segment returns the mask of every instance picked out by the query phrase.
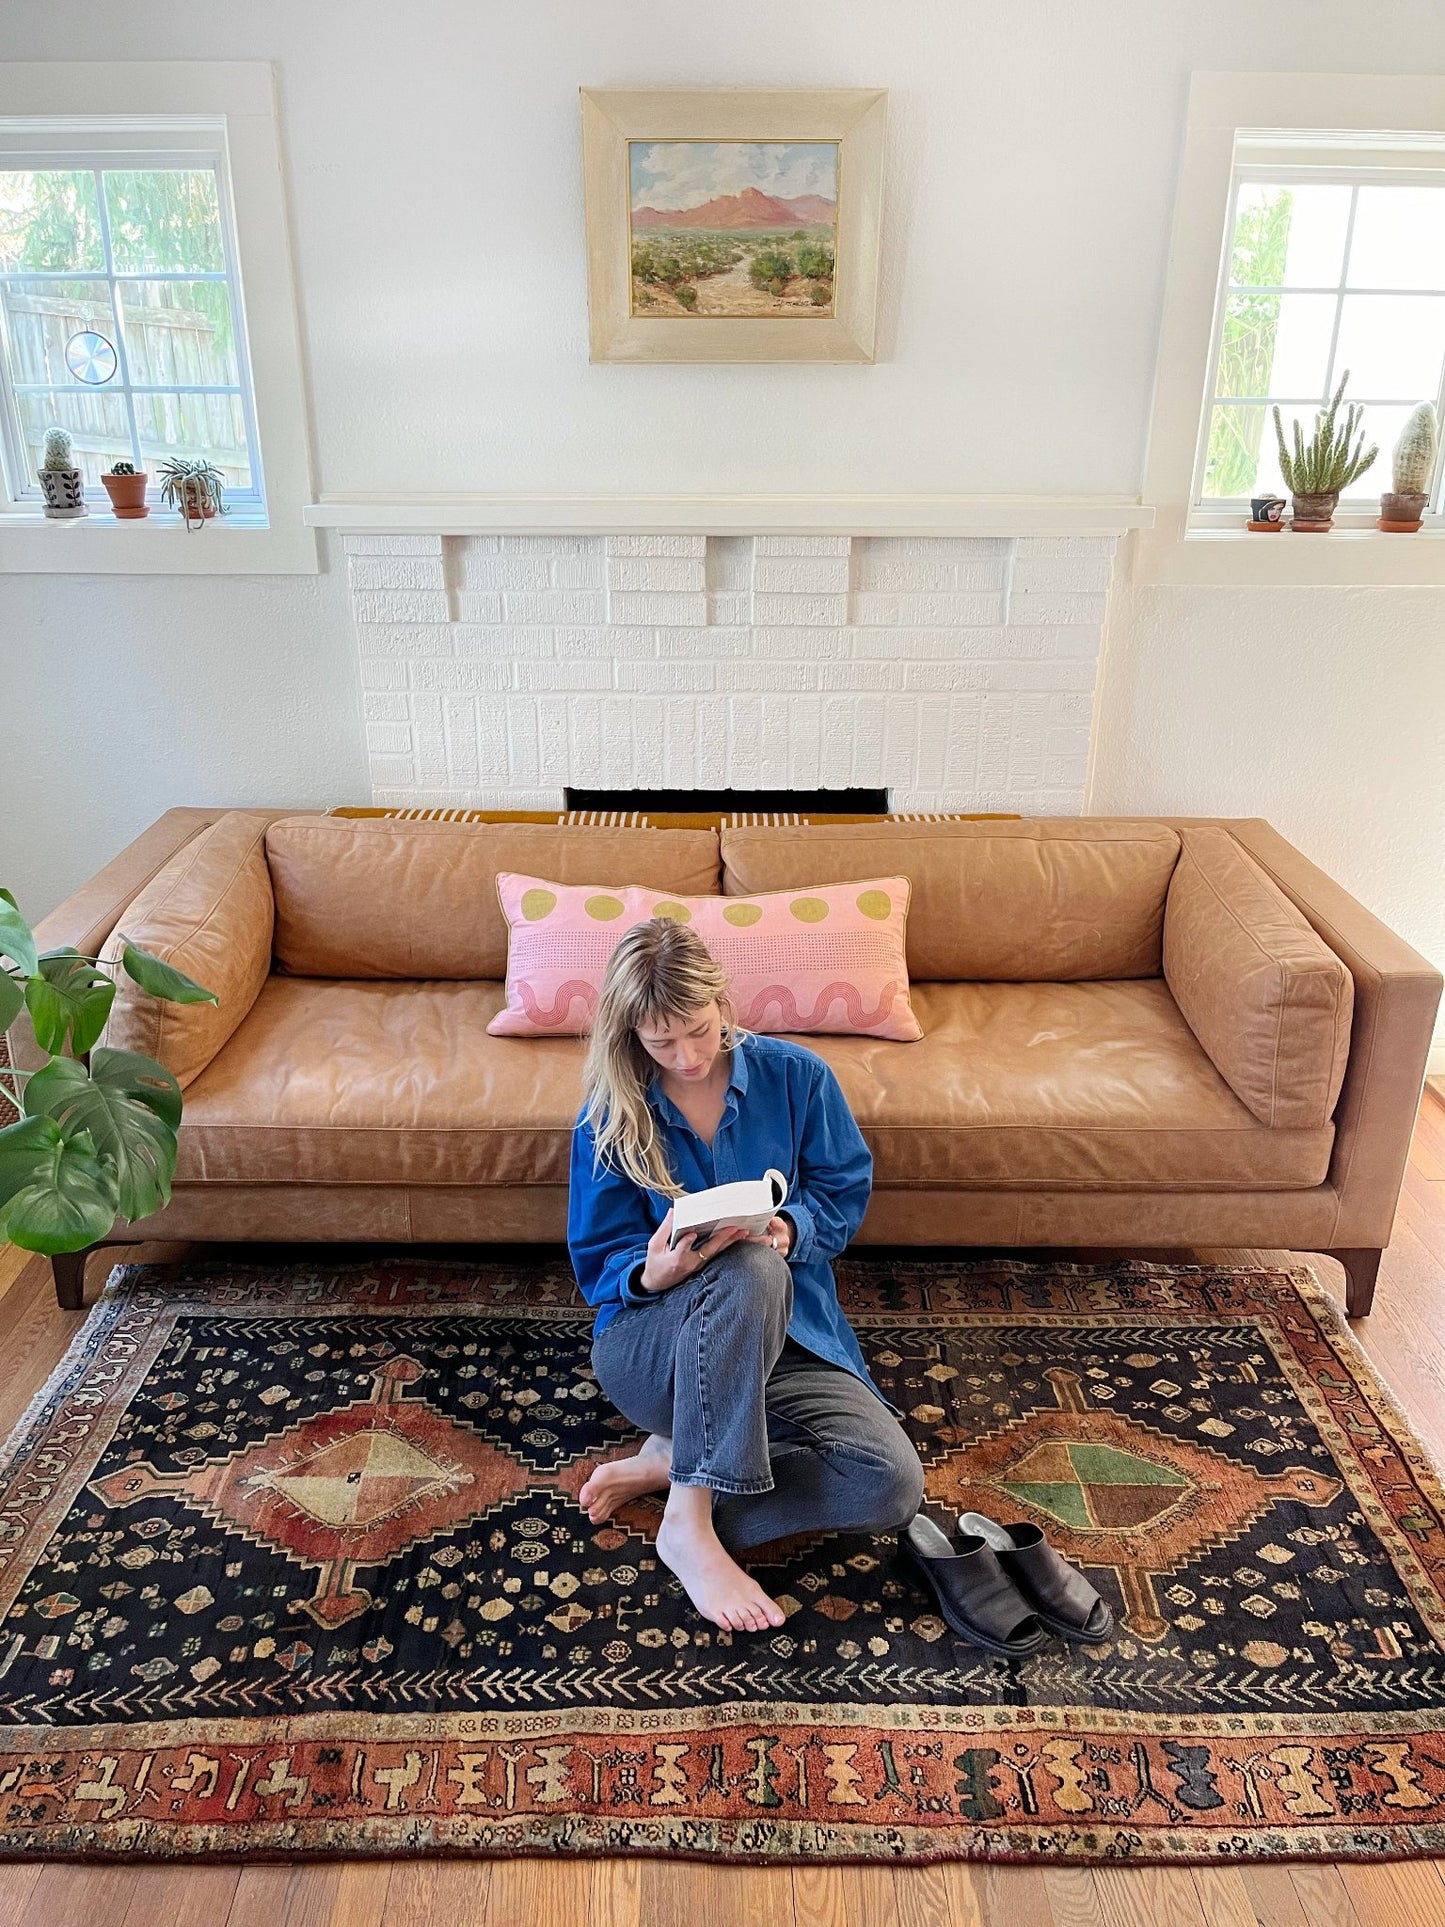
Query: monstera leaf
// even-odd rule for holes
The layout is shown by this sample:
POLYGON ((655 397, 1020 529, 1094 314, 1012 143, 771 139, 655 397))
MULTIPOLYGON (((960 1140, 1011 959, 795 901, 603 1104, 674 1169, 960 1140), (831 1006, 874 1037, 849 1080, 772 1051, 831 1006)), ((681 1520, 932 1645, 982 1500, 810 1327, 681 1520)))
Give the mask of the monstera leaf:
MULTIPOLYGON (((115 1000, 116 985, 97 959, 67 945, 38 955, 33 934, 9 890, 0 889, 0 1033, 28 1008, 37 1042, 51 1061, 32 1073, 11 1065, 1 1087, 24 1112, 18 1121, 0 1131, 0 1240, 50 1256, 82 1249, 109 1234, 117 1216, 134 1223, 168 1204, 182 1110, 181 1087, 162 1065, 130 1051, 95 1048, 115 1000)), ((143 991, 166 1002, 219 1004, 217 995, 121 936, 123 969, 143 991)))
POLYGON ((217 1006, 220 1000, 215 993, 200 986, 183 973, 123 938, 122 965, 126 972, 143 990, 166 1001, 182 1004, 208 1002, 217 1006))
POLYGON ((112 978, 71 947, 45 953, 38 960, 38 970, 25 986, 24 1001, 29 1010, 38 1044, 49 1053, 63 1051, 69 1034, 71 1051, 78 1057, 89 1051, 102 1032, 117 990, 112 978))
POLYGON ((84 1133, 102 1164, 113 1173, 120 1215, 134 1222, 167 1204, 176 1160, 176 1133, 181 1117, 182 1099, 179 1085, 171 1074, 151 1059, 128 1051, 98 1050, 92 1054, 90 1073, 71 1059, 57 1058, 27 1080, 24 1097, 26 1115, 53 1118, 68 1139, 84 1133))
POLYGON ((6 1031, 25 1004, 25 991, 23 986, 0 964, 0 1032, 6 1031))
POLYGON ((97 1158, 94 1145, 83 1131, 67 1137, 53 1117, 28 1115, 0 1132, 0 1234, 18 1247, 50 1256, 82 1248, 107 1234, 119 1209, 115 1173, 97 1158))
POLYGON ((32 975, 37 970, 37 957, 33 935, 28 924, 20 914, 14 896, 6 889, 0 888, 0 956, 9 957, 26 976, 32 975))

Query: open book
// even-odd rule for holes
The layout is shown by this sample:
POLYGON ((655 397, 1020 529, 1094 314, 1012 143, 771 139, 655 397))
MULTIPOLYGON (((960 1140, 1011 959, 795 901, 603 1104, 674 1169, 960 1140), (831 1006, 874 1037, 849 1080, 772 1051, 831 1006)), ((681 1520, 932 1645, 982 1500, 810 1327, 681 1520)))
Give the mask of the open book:
POLYGON ((787 1196, 788 1186, 785 1175, 772 1167, 760 1179, 737 1181, 674 1199, 669 1248, 673 1248, 690 1233, 697 1232, 699 1244, 719 1228, 737 1226, 753 1233, 762 1233, 787 1196))

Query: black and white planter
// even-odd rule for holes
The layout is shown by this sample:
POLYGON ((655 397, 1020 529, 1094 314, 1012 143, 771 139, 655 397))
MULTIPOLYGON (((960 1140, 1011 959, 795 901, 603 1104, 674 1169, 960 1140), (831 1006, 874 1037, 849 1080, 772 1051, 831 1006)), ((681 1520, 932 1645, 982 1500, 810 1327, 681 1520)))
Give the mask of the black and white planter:
POLYGON ((85 516, 88 510, 84 497, 83 473, 79 468, 59 469, 43 468, 37 472, 45 500, 44 515, 50 519, 72 519, 85 516))

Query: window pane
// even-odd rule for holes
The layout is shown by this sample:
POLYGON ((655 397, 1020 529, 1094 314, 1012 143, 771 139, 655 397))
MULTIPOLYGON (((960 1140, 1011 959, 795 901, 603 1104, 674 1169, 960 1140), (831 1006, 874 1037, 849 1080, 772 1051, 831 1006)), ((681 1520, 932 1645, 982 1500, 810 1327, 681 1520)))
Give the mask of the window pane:
MULTIPOLYGON (((74 367, 67 361, 66 346, 78 334, 95 332, 113 345, 117 339, 108 282, 16 279, 0 283, 0 297, 4 304, 13 378, 17 384, 40 383, 61 386, 108 386, 107 382, 80 382, 75 368, 93 375, 103 374, 109 362, 100 357, 87 358, 77 350, 74 367)), ((118 365, 110 380, 119 385, 118 365)))
POLYGON ((0 170, 0 270, 28 269, 57 272, 92 269, 104 271, 105 264, 94 173, 62 170, 0 170))
POLYGON ((1399 296, 1361 294, 1345 296, 1331 381, 1337 386, 1342 371, 1349 370, 1348 396, 1386 400, 1434 400, 1440 388, 1442 358, 1445 354, 1445 296, 1399 296))
POLYGON ((225 266, 219 215, 216 175, 210 170, 155 169, 140 171, 105 171, 104 179, 114 265, 118 272, 222 270, 225 266))
POLYGON ((1379 452, 1369 469, 1343 492, 1342 500, 1357 501, 1363 499, 1374 500, 1383 492, 1392 489, 1392 458, 1394 446, 1414 405, 1401 403, 1394 405, 1367 405, 1359 427, 1364 432, 1364 447, 1378 444, 1379 452))
POLYGON ((82 469, 87 487, 103 506, 107 506, 99 475, 116 459, 132 459, 132 449, 123 396, 115 392, 76 389, 50 394, 23 391, 16 399, 29 460, 27 475, 19 479, 30 490, 36 489, 35 473, 41 460, 46 430, 53 425, 63 427, 73 435, 75 464, 82 469))
POLYGON ((227 395, 166 394, 134 396, 137 425, 146 467, 153 472, 161 462, 172 457, 205 458, 221 472, 228 487, 248 490, 252 485, 240 397, 227 395))
POLYGON ((1215 393, 1221 396, 1298 396, 1324 393, 1336 297, 1316 294, 1235 294, 1227 296, 1215 393))
POLYGON ((1258 493, 1286 494, 1279 471, 1274 428, 1269 408, 1262 403, 1244 406, 1217 406, 1213 409, 1203 491, 1205 500, 1244 499, 1258 493))
POLYGON ((1360 189, 1347 278, 1352 288, 1445 289, 1445 187, 1380 186, 1360 189))
POLYGON ((1230 281, 1237 286, 1333 287, 1341 280, 1350 195, 1348 186, 1288 186, 1244 182, 1238 189, 1230 281))
POLYGON ((235 386, 239 381, 229 292, 224 282, 140 281, 119 283, 131 380, 140 385, 171 386, 235 386))
POLYGON ((1341 281, 1351 190, 1348 186, 1298 185, 1285 190, 1292 203, 1286 262, 1283 279, 1287 287, 1333 287, 1341 281))

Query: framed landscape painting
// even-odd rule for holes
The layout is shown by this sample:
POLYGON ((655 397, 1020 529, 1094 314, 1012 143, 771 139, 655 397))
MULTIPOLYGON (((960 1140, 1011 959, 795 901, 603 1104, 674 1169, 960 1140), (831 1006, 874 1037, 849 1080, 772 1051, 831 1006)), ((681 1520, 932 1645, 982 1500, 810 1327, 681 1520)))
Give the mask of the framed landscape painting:
POLYGON ((591 357, 594 361, 871 361, 874 357, 886 94, 883 90, 629 91, 581 90, 588 253, 591 357))

